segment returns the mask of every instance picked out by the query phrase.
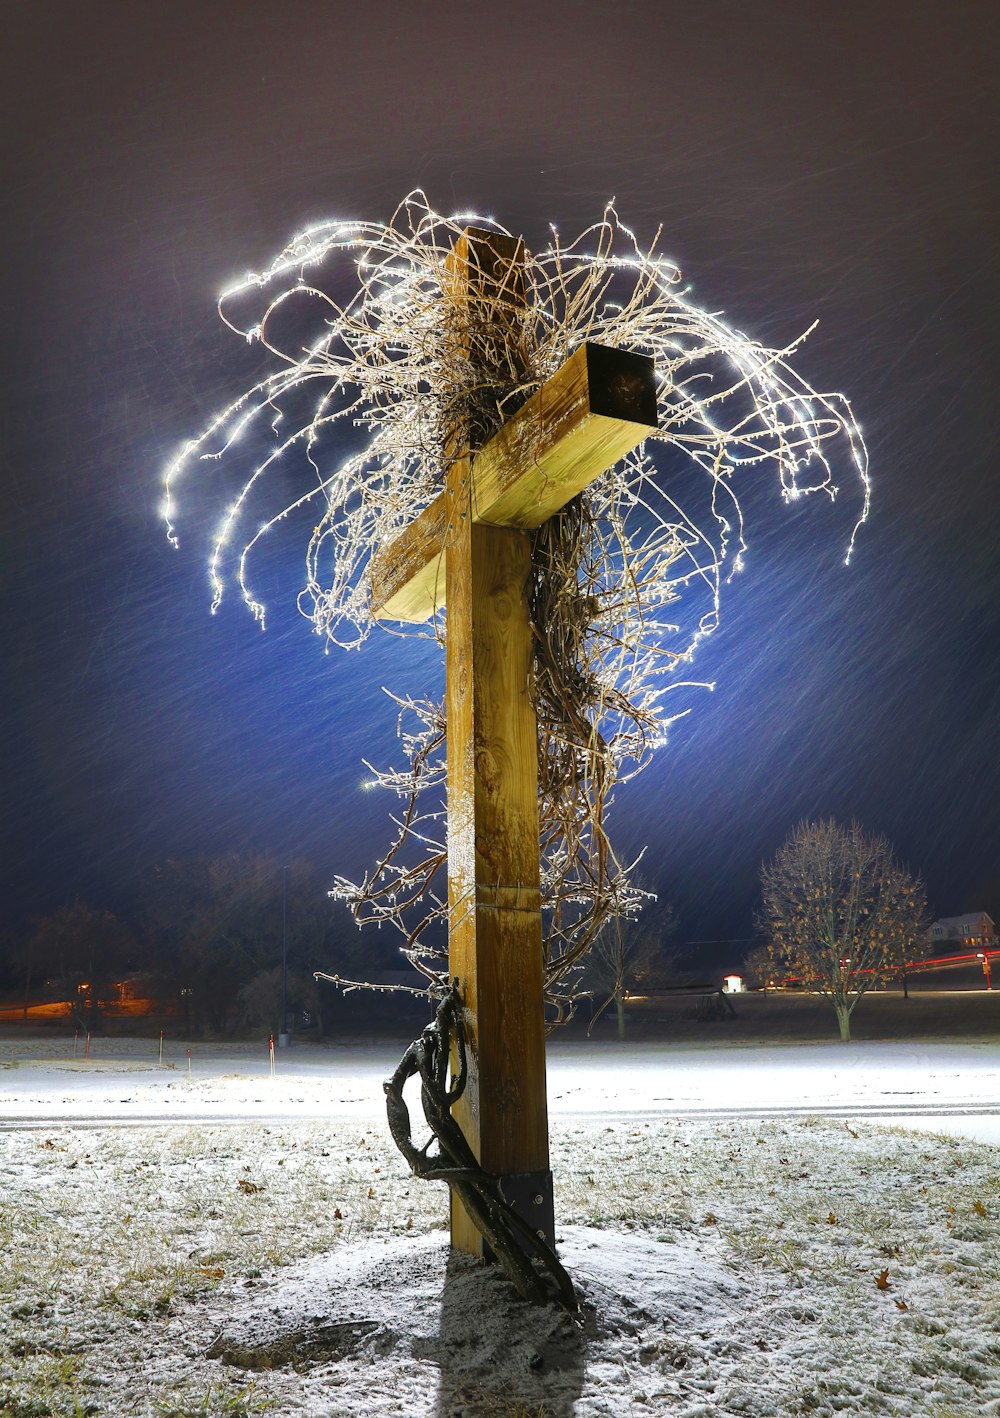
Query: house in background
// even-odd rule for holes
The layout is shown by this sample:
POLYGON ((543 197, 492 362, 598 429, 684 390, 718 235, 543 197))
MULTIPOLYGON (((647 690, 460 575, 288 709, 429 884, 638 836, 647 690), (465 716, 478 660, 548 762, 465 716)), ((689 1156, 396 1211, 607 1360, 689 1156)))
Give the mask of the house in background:
POLYGON ((954 917, 940 918, 931 925, 929 935, 932 947, 960 944, 972 949, 995 949, 997 945, 996 927, 991 917, 986 912, 980 911, 954 917))

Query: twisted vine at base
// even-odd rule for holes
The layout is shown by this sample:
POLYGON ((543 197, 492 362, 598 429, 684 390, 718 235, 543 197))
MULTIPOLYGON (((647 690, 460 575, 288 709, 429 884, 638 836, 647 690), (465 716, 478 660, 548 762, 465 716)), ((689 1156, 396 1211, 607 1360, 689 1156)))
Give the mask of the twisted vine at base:
POLYGON ((517 1214, 503 1196, 499 1177, 483 1171, 450 1111, 464 1092, 468 1076, 466 1046, 458 989, 455 984, 436 1009, 435 1019, 407 1049, 392 1077, 384 1083, 389 1129, 397 1146, 417 1178, 447 1181, 521 1297, 535 1304, 555 1302, 574 1314, 578 1308, 573 1283, 552 1248, 517 1214), (410 1113, 403 1096, 404 1085, 414 1075, 420 1076, 422 1108, 432 1136, 421 1149, 412 1140, 410 1113), (453 1042, 458 1065, 449 1089, 449 1061, 453 1042), (434 1153, 428 1151, 436 1140, 439 1149, 434 1153))

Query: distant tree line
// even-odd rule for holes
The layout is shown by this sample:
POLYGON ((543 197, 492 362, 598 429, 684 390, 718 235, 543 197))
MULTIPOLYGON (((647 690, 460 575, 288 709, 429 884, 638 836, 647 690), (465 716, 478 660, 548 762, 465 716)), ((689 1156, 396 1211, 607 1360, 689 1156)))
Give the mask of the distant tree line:
POLYGON ((398 952, 381 935, 361 934, 344 908, 329 899, 326 877, 307 861, 283 862, 272 855, 231 854, 210 858, 171 858, 157 865, 136 890, 131 906, 120 915, 75 898, 49 915, 35 919, 8 947, 8 977, 23 1008, 46 998, 66 998, 80 1026, 95 1027, 100 1023, 100 1003, 117 999, 119 983, 131 979, 137 990, 169 1007, 186 1031, 220 1033, 263 1027, 277 1034, 280 1028, 283 947, 287 965, 288 1016, 301 1025, 305 1018, 320 1032, 338 1001, 332 987, 316 985, 313 970, 360 978, 380 978, 380 971, 398 970, 398 952))
MULTIPOLYGON (((401 959, 392 933, 360 932, 344 907, 330 899, 326 877, 308 862, 234 853, 216 858, 168 858, 146 875, 129 909, 119 915, 76 898, 36 921, 7 945, 8 977, 26 1014, 32 1003, 59 998, 67 1002, 82 1027, 99 1026, 101 1001, 115 1000, 117 984, 130 978, 142 993, 170 1009, 186 1032, 223 1034, 238 1029, 281 1030, 283 955, 286 961, 288 1019, 325 1033, 331 1015, 374 1016, 385 1011, 387 996, 352 992, 349 1005, 335 987, 314 981, 314 970, 352 980, 376 981, 398 976, 401 959)), ((867 990, 905 981, 905 965, 926 954, 928 917, 923 885, 898 862, 886 838, 829 821, 800 822, 761 873, 762 897, 758 923, 766 942, 744 962, 750 985, 759 987, 788 978, 827 997, 834 1008, 842 1040, 850 1040, 850 1016, 867 990)), ((685 978, 685 962, 673 944, 676 922, 671 908, 648 891, 642 912, 605 929, 580 970, 579 986, 594 1000, 595 1019, 613 1006, 623 1038, 627 994, 671 987, 685 978)))

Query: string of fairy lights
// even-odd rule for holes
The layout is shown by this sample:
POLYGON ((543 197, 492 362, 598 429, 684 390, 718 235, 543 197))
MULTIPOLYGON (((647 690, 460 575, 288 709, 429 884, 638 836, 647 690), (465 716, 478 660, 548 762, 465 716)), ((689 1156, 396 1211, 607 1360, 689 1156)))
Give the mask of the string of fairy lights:
MULTIPOLYGON (((656 371, 659 429, 535 535, 533 613, 536 636, 535 697, 539 731, 540 833, 548 995, 558 1012, 572 1010, 574 968, 610 918, 635 911, 642 896, 608 839, 605 819, 615 786, 646 765, 675 717, 667 692, 693 684, 687 672, 699 642, 718 626, 724 581, 742 567, 747 545, 738 484, 769 469, 787 502, 818 491, 836 497, 835 464, 855 475, 861 504, 846 554, 869 510, 870 489, 864 440, 845 396, 817 392, 790 364, 807 332, 782 349, 767 349, 693 302, 676 266, 659 251, 661 232, 644 246, 609 204, 600 220, 568 242, 552 226, 544 248, 524 253, 525 302, 501 339, 470 341, 468 306, 458 305, 445 275, 448 253, 468 225, 510 235, 494 220, 470 213, 443 217, 415 190, 386 223, 325 221, 302 230, 266 267, 228 286, 218 301, 224 323, 274 360, 274 367, 219 412, 179 453, 166 472, 163 509, 169 536, 176 544, 180 490, 201 461, 242 462, 242 483, 215 533, 208 567, 214 611, 232 583, 262 626, 267 612, 253 581, 254 553, 276 525, 299 514, 310 524, 299 608, 328 647, 358 648, 373 631, 368 568, 442 488, 450 449, 486 437, 585 341, 652 355, 656 371), (300 491, 270 499, 296 477, 300 491), (484 370, 482 350, 495 350, 484 370)), ((333 887, 360 919, 387 922, 401 930, 403 951, 432 983, 446 980, 444 802, 445 708, 438 702, 402 693, 395 697, 405 766, 370 770, 371 781, 400 796, 394 839, 381 861, 359 884, 339 878, 333 887)), ((443 637, 444 611, 427 627, 391 625, 391 632, 443 637)))

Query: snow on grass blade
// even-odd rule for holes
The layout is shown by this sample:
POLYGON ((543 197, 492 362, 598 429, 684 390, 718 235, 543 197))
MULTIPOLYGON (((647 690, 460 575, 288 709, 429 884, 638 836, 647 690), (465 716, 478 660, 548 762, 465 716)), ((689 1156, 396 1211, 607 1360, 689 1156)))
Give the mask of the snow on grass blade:
POLYGON ((875 1414, 966 1418, 1000 1411, 1000 1172, 997 1151, 981 1144, 831 1121, 703 1123, 658 1119, 561 1124, 553 1138, 562 1255, 580 1281, 586 1318, 582 1332, 562 1315, 519 1305, 501 1276, 446 1253, 446 1190, 414 1185, 380 1126, 352 1123, 54 1129, 0 1134, 0 1416, 79 1415, 299 1414, 304 1415, 543 1415, 875 1414))

